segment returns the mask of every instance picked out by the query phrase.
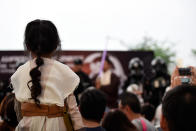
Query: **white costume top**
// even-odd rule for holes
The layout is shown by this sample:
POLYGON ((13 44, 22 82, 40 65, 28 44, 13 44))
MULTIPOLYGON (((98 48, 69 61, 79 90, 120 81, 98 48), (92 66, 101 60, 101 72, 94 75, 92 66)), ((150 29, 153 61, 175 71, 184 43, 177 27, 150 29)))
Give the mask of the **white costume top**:
MULTIPOLYGON (((64 106, 64 99, 68 97, 67 102, 69 109, 70 114, 74 125, 74 130, 79 129, 83 126, 81 116, 78 110, 74 95, 72 94, 75 89, 79 83, 79 77, 66 65, 54 60, 46 58, 42 58, 44 61, 44 65, 40 66, 41 75, 41 79, 40 84, 41 82, 42 90, 41 95, 37 97, 40 101, 41 104, 46 104, 48 105, 55 104, 62 107, 64 106)), ((35 60, 36 59, 34 59, 27 62, 23 65, 18 68, 16 72, 12 75, 11 80, 12 86, 13 86, 16 98, 19 102, 35 102, 31 99, 31 94, 30 90, 27 85, 27 84, 31 79, 30 74, 29 74, 31 69, 35 67, 36 67, 35 60)), ((37 116, 33 117, 23 117, 16 129, 16 131, 18 130, 22 130, 26 129, 29 131, 40 131, 44 130, 51 131, 55 130, 56 131, 66 130, 64 123, 63 117, 48 118, 47 116, 37 116)))
MULTIPOLYGON (((40 96, 37 98, 39 99, 41 104, 55 104, 62 107, 64 106, 64 99, 73 92, 79 83, 79 77, 66 65, 54 60, 46 58, 43 58, 45 64, 40 67, 41 75, 41 80, 42 92, 40 96)), ((21 102, 33 102, 33 100, 28 99, 31 98, 31 94, 30 90, 27 85, 27 84, 31 79, 30 74, 29 74, 31 69, 35 67, 36 67, 35 60, 35 59, 32 60, 27 62, 23 65, 18 68, 16 72, 12 75, 11 80, 17 100, 21 102)))
POLYGON ((101 76, 100 77, 100 81, 102 86, 105 86, 110 85, 111 81, 111 74, 112 74, 111 70, 107 70, 106 72, 102 72, 101 76))

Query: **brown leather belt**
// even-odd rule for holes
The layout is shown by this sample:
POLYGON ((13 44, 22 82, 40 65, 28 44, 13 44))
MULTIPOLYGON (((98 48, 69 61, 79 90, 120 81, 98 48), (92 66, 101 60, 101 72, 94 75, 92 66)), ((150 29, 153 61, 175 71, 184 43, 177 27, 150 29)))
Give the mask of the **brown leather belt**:
POLYGON ((35 105, 37 104, 31 103, 21 103, 21 108, 22 116, 48 116, 49 118, 56 117, 62 117, 63 115, 64 107, 62 107, 55 105, 46 105, 40 104, 40 106, 35 105))

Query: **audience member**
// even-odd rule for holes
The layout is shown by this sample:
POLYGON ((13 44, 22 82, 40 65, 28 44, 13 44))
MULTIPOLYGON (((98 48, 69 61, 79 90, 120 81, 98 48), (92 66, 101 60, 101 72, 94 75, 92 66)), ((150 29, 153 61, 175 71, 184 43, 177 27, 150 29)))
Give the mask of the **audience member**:
POLYGON ((81 59, 76 59, 75 61, 74 59, 74 64, 73 71, 79 76, 80 80, 80 82, 78 86, 74 92, 74 94, 76 98, 77 103, 79 104, 79 97, 83 91, 87 89, 88 87, 92 86, 92 83, 90 79, 87 74, 83 71, 82 72, 83 63, 81 59))
POLYGON ((171 88, 173 88, 183 84, 184 82, 192 85, 196 85, 196 68, 192 66, 190 66, 186 68, 180 68, 176 67, 172 74, 171 79, 171 88))
POLYGON ((97 89, 99 89, 105 93, 107 98, 107 106, 110 108, 117 108, 118 106, 117 100, 118 98, 118 88, 120 84, 120 79, 113 73, 111 69, 112 69, 112 63, 108 56, 107 56, 105 60, 102 74, 96 78, 96 82, 95 85, 97 89))
POLYGON ((14 110, 14 102, 15 96, 14 94, 10 94, 7 96, 5 96, 1 103, 0 110, 0 115, 2 120, 3 120, 0 124, 0 131, 14 131, 16 126, 17 126, 18 123, 15 111, 14 110))
POLYGON ((75 130, 82 129, 83 125, 81 116, 77 106, 73 92, 79 83, 79 78, 68 66, 61 63, 51 58, 55 52, 60 45, 60 39, 57 30, 55 26, 51 21, 43 20, 35 20, 27 24, 24 36, 24 44, 26 48, 31 55, 32 59, 28 61, 23 65, 18 68, 16 72, 12 75, 11 80, 12 85, 14 90, 17 101, 21 103, 21 111, 23 117, 16 128, 16 131, 26 130, 35 131, 41 131, 45 130, 50 131, 57 131, 66 130, 66 126, 64 122, 63 116, 64 108, 64 104, 65 98, 69 108, 68 110, 70 114, 73 125, 75 130))
POLYGON ((106 99, 104 94, 100 91, 96 89, 89 89, 85 91, 84 92, 81 97, 80 102, 80 109, 79 107, 83 120, 83 122, 86 128, 85 131, 104 131, 106 130, 101 127, 100 123, 103 117, 106 106, 106 99))
POLYGON ((163 98, 162 107, 162 116, 160 124, 163 131, 194 131, 196 123, 194 119, 196 118, 196 86, 185 84, 186 85, 181 85, 172 89, 166 93, 165 97, 163 98))
POLYGON ((124 113, 119 110, 113 110, 115 111, 111 110, 113 111, 108 112, 106 116, 104 117, 102 125, 107 131, 137 131, 136 127, 132 124, 124 113))
POLYGON ((153 123, 155 126, 160 126, 160 122, 162 113, 162 103, 156 108, 155 115, 153 123))
POLYGON ((148 103, 145 103, 143 106, 142 104, 141 113, 145 118, 151 122, 154 120, 155 112, 155 108, 152 104, 148 103))
POLYGON ((121 94, 120 98, 119 109, 123 111, 131 122, 136 126, 139 131, 154 131, 156 130, 154 126, 146 119, 142 117, 141 112, 141 106, 139 101, 136 95, 132 93, 127 92, 123 92, 125 93, 121 94))

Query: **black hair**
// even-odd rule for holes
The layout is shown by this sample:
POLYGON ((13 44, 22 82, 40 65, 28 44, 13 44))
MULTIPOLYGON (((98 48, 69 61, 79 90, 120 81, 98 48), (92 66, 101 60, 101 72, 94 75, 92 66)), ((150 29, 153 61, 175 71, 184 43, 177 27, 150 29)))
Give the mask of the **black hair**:
POLYGON ((168 124, 169 131, 188 131, 195 130, 195 127, 196 123, 194 119, 196 118, 196 86, 186 85, 181 85, 179 86, 174 88, 167 92, 164 98, 163 97, 162 109, 163 115, 165 118, 168 124))
POLYGON ((141 113, 141 106, 139 101, 136 95, 132 93, 128 92, 125 92, 121 94, 119 98, 120 98, 122 106, 124 106, 128 105, 133 112, 136 113, 141 113))
POLYGON ((41 93, 42 87, 40 83, 41 73, 39 70, 39 67, 43 65, 44 63, 43 59, 40 57, 51 54, 52 52, 56 50, 59 45, 60 47, 60 39, 58 33, 58 32, 55 26, 51 21, 45 20, 34 20, 27 24, 24 36, 24 45, 26 46, 27 50, 36 55, 36 57, 37 57, 35 62, 37 66, 30 71, 30 75, 32 79, 27 84, 31 92, 31 96, 37 105, 38 104, 40 103, 39 99, 37 98, 41 93), (31 86, 28 84, 32 83, 31 86))
POLYGON ((75 59, 74 62, 75 65, 82 65, 83 63, 84 62, 80 59, 75 59))
POLYGON ((108 54, 105 59, 105 61, 106 61, 111 65, 112 65, 112 61, 110 59, 108 54))
POLYGON ((0 126, 0 130, 6 129, 8 130, 10 128, 15 128, 18 124, 16 113, 14 109, 14 105, 15 95, 12 93, 8 95, 4 97, 4 98, 1 103, 0 111, 0 115, 3 121, 3 122, 0 126))
POLYGON ((103 120, 102 126, 108 131, 135 131, 137 130, 135 126, 131 123, 127 117, 122 111, 118 110, 113 110, 115 111, 111 111, 107 113, 103 120))
POLYGON ((141 111, 141 113, 147 120, 152 121, 154 119, 155 111, 156 110, 154 106, 152 104, 146 103, 142 106, 141 111))
POLYGON ((96 89, 90 89, 86 91, 82 94, 80 101, 80 110, 81 114, 84 119, 92 121, 97 122, 99 123, 101 120, 104 114, 104 113, 106 106, 106 98, 104 93, 96 89))

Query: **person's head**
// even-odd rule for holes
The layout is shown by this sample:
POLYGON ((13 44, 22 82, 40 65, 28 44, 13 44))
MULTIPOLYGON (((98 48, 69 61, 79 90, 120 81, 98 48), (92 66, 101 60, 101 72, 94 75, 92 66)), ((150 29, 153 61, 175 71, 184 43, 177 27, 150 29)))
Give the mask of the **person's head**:
POLYGON ((91 121, 95 122, 100 123, 101 120, 104 114, 104 113, 106 106, 106 101, 105 94, 102 94, 104 93, 96 89, 90 89, 86 91, 82 94, 80 101, 80 106, 79 108, 82 116, 84 120, 91 121))
POLYGON ((162 106, 162 116, 160 124, 161 124, 161 128, 165 131, 190 131, 195 130, 195 127, 196 123, 194 119, 196 118, 196 86, 186 85, 181 85, 179 86, 174 88, 167 92, 163 99, 162 106))
POLYGON ((113 110, 115 111, 111 111, 107 113, 103 120, 102 126, 108 131, 134 131, 138 130, 136 128, 122 111, 118 110, 113 110))
POLYGON ((143 62, 140 58, 136 57, 135 57, 133 58, 129 61, 129 63, 128 67, 130 74, 130 76, 137 77, 138 78, 139 76, 139 78, 144 76, 144 66, 143 62))
POLYGON ((41 72, 39 71, 39 67, 43 65, 44 63, 42 57, 50 57, 60 44, 60 40, 59 37, 58 32, 55 26, 51 21, 45 20, 36 20, 29 22, 26 27, 24 37, 24 44, 27 49, 27 50, 33 55, 31 56, 36 58, 35 62, 37 66, 30 71, 30 75, 32 79, 32 80, 28 81, 28 86, 31 92, 31 96, 33 100, 34 100, 36 104, 39 104, 41 102, 37 98, 41 93, 42 87, 40 83, 41 72), (31 82, 31 85, 29 85, 30 84, 31 82))
POLYGON ((108 70, 112 67, 112 63, 108 56, 106 56, 104 64, 103 69, 104 72, 108 70))
POLYGON ((74 68, 72 69, 76 72, 81 71, 83 66, 83 61, 80 59, 75 59, 73 63, 74 63, 74 68))
POLYGON ((51 21, 45 20, 41 20, 37 19, 37 20, 32 21, 28 23, 25 30, 24 39, 24 44, 28 51, 29 51, 35 55, 35 57, 42 56, 47 56, 54 52, 60 44, 60 39, 58 33, 58 32, 55 26, 51 21))
POLYGON ((0 126, 0 130, 5 130, 3 129, 7 130, 10 129, 10 130, 14 129, 17 125, 18 123, 16 115, 14 108, 14 103, 15 95, 13 94, 9 94, 8 96, 4 96, 6 97, 2 100, 0 108, 0 115, 3 121, 3 122, 0 126))
POLYGON ((162 75, 167 74, 167 65, 165 61, 163 61, 165 60, 160 57, 157 57, 155 58, 151 61, 152 73, 158 75, 158 76, 162 75))
MULTIPOLYGON (((121 94, 119 98, 120 98, 119 109, 123 111, 125 114, 129 116, 133 114, 140 114, 141 112, 141 106, 139 101, 136 95, 132 93, 128 92, 125 92, 121 94)), ((131 117, 128 118, 131 119, 131 117)))
POLYGON ((155 111, 155 107, 151 104, 147 103, 143 105, 141 109, 141 113, 147 120, 152 121, 154 119, 155 111))

